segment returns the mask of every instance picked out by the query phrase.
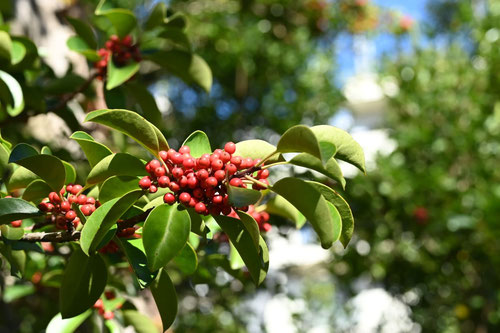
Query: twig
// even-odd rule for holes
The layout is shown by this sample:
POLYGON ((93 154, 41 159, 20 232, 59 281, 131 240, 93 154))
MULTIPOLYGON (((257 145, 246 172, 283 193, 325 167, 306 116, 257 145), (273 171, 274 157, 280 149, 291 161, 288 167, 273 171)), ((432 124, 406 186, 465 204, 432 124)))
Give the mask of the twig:
POLYGON ((49 109, 47 109, 47 112, 52 112, 57 111, 61 109, 78 94, 84 91, 89 87, 92 82, 98 75, 97 71, 89 77, 76 91, 72 92, 61 99, 59 103, 58 103, 53 107, 49 109))

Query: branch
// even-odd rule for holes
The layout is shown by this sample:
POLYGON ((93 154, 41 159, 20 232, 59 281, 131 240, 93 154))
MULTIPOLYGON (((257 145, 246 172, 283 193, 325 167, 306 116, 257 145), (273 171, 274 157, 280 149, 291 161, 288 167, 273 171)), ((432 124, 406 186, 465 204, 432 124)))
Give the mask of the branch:
MULTIPOLYGON (((81 231, 60 231, 58 232, 40 232, 28 233, 23 236, 19 241, 32 242, 47 242, 60 243, 79 240, 81 235, 81 231)), ((137 223, 144 221, 153 209, 151 208, 142 213, 125 220, 117 222, 118 227, 117 230, 119 231, 127 228, 132 227, 137 223)))
POLYGON ((97 77, 98 73, 96 72, 89 77, 76 91, 72 92, 61 99, 62 100, 53 107, 49 109, 47 109, 47 112, 54 112, 59 110, 65 107, 67 103, 73 99, 76 95, 84 91, 89 87, 93 80, 97 77))

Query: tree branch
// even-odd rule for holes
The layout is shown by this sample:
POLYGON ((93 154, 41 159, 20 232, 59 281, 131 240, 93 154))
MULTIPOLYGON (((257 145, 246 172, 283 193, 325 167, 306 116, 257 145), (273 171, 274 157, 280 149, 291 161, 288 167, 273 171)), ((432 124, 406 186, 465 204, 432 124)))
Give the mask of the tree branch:
POLYGON ((47 109, 47 112, 54 112, 59 110, 65 107, 66 104, 70 101, 78 94, 84 91, 89 87, 93 80, 97 77, 98 73, 96 72, 89 77, 76 91, 72 92, 61 99, 59 103, 58 103, 53 107, 49 109, 47 109))

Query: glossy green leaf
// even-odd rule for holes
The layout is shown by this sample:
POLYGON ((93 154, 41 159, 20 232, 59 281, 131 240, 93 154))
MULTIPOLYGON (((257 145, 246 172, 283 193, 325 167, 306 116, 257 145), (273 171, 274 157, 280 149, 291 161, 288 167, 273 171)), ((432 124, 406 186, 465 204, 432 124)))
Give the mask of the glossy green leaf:
POLYGON ((138 282, 141 288, 144 288, 148 286, 153 282, 157 275, 159 271, 152 272, 148 269, 147 264, 147 260, 143 245, 141 239, 128 239, 118 238, 118 242, 126 256, 129 263, 133 269, 135 273, 138 282))
POLYGON ((7 167, 8 167, 8 163, 10 152, 10 150, 2 144, 0 144, 0 175, 2 175, 1 179, 2 178, 3 178, 4 173, 7 167))
POLYGON ((113 199, 121 196, 131 191, 138 189, 139 178, 131 176, 114 176, 107 179, 102 185, 100 189, 99 196, 99 200, 101 204, 113 199))
POLYGON ((134 328, 134 332, 139 333, 146 333, 157 332, 158 329, 152 320, 148 317, 135 310, 123 310, 122 313, 124 320, 125 326, 131 326, 134 328))
POLYGON ((179 253, 174 259, 175 263, 184 274, 189 275, 193 274, 196 270, 198 265, 198 260, 196 252, 192 246, 188 241, 179 253))
POLYGON ((181 48, 187 51, 191 51, 191 43, 187 34, 182 28, 170 27, 165 27, 165 28, 159 35, 159 37, 161 37, 169 41, 174 44, 179 48, 181 48))
POLYGON ((46 328, 46 332, 71 333, 75 332, 80 325, 88 318, 89 318, 92 313, 91 309, 86 311, 75 317, 63 319, 60 313, 53 317, 46 328))
POLYGON ((163 331, 165 331, 171 326, 174 321, 177 314, 178 303, 175 288, 166 270, 162 268, 158 277, 150 287, 151 292, 153 296, 162 320, 163 327, 163 331))
MULTIPOLYGON (((191 232, 192 232, 200 236, 204 236, 208 231, 208 229, 205 224, 204 220, 202 219, 200 214, 196 213, 193 208, 188 208, 185 210, 189 213, 191 222, 191 232)), ((159 204, 160 204, 164 203, 163 202, 162 200, 159 204)))
POLYGON ((20 227, 16 228, 6 225, 0 225, 0 231, 3 238, 10 240, 18 240, 22 238, 24 234, 24 229, 20 227))
MULTIPOLYGON (((247 140, 236 143, 236 150, 233 156, 240 156, 246 158, 259 159, 263 159, 265 158, 274 152, 276 152, 276 147, 271 144, 267 142, 262 140, 255 139, 253 140, 247 140)), ((277 153, 271 158, 269 158, 267 164, 280 161, 285 161, 281 154, 277 153)))
POLYGON ((26 201, 18 198, 2 198, 0 201, 0 224, 6 224, 16 220, 20 220, 28 218, 31 218, 43 215, 41 211, 26 201))
POLYGON ((53 191, 49 185, 47 183, 40 179, 36 179, 28 185, 23 193, 22 198, 27 201, 37 202, 42 199, 48 197, 48 194, 53 191))
POLYGON ((302 153, 293 157, 289 162, 291 164, 311 169, 321 173, 328 177, 332 178, 341 184, 342 188, 346 188, 345 187, 346 182, 341 169, 337 161, 333 158, 331 158, 324 164, 318 159, 306 153, 302 153))
POLYGON ((39 155, 34 148, 26 144, 19 144, 14 147, 11 153, 9 160, 9 163, 15 163, 24 167, 36 174, 48 184, 54 191, 58 192, 63 187, 65 180, 65 167, 61 160, 54 156, 48 155, 39 155))
POLYGON ((11 57, 12 42, 10 36, 6 31, 1 31, 0 29, 0 58, 7 59, 10 63, 11 57))
POLYGON ((65 169, 65 184, 74 183, 76 180, 76 171, 73 165, 65 161, 62 161, 63 164, 65 169))
POLYGON ((11 63, 12 65, 16 65, 20 63, 23 59, 25 56, 27 52, 26 48, 23 43, 19 42, 20 41, 13 40, 12 42, 11 57, 11 63))
POLYGON ((295 178, 290 177, 281 179, 272 186, 271 190, 283 197, 297 208, 307 219, 312 225, 319 237, 321 242, 321 246, 326 249, 331 247, 334 241, 336 241, 335 234, 335 222, 332 218, 332 214, 327 201, 315 187, 305 181, 295 178))
POLYGON ((96 39, 94 32, 89 24, 81 20, 72 17, 66 16, 66 18, 70 24, 71 24, 75 31, 78 36, 85 41, 85 42, 91 49, 95 49, 97 48, 97 44, 96 39))
POLYGON ((198 158, 205 154, 209 154, 212 152, 210 144, 208 137, 203 131, 198 130, 189 135, 189 137, 183 142, 182 146, 186 146, 190 147, 190 153, 193 157, 198 158))
POLYGON ((86 254, 90 254, 97 249, 98 246, 108 231, 117 221, 142 195, 142 190, 137 190, 128 193, 121 197, 108 201, 95 210, 93 214, 88 218, 82 230, 80 241, 81 248, 86 254))
POLYGON ((78 132, 73 133, 70 138, 76 141, 80 146, 84 152, 88 160, 91 167, 93 167, 100 161, 105 157, 112 154, 112 152, 109 148, 102 144, 95 141, 93 137, 86 133, 81 131, 76 131, 78 132))
POLYGON ((164 266, 180 252, 186 243, 189 236, 191 226, 189 214, 186 210, 178 210, 178 205, 171 205, 163 204, 153 209, 145 221, 143 228, 143 241, 144 247, 148 261, 148 266, 152 272, 164 266))
POLYGON ((167 9, 165 3, 160 2, 155 5, 151 11, 151 13, 146 21, 144 26, 146 30, 150 30, 163 24, 164 24, 167 9))
POLYGON ((0 80, 4 82, 8 88, 10 93, 11 103, 7 103, 6 108, 7 113, 12 117, 15 117, 23 111, 25 103, 24 101, 24 97, 22 89, 20 85, 16 79, 6 72, 0 70, 0 80))
POLYGON ((230 268, 234 270, 238 270, 245 266, 245 264, 243 260, 239 254, 237 250, 231 242, 230 243, 229 262, 230 268))
POLYGON ((240 220, 245 227, 245 228, 249 233, 254 243, 255 247, 259 252, 260 250, 259 245, 259 241, 260 233, 258 224, 254 218, 250 215, 242 211, 237 211, 238 217, 239 215, 240 220))
POLYGON ((14 170, 14 171, 9 180, 7 186, 7 190, 10 192, 17 189, 25 188, 33 181, 39 178, 38 177, 38 176, 31 171, 23 167, 19 167, 14 170))
POLYGON ((9 262, 10 266, 11 275, 21 278, 24 275, 26 263, 26 255, 25 251, 21 250, 14 250, 11 246, 4 243, 0 241, 0 252, 5 259, 9 262))
POLYGON ((133 82, 128 82, 125 86, 127 93, 134 98, 136 104, 138 104, 142 113, 146 119, 154 125, 161 127, 162 119, 162 115, 158 107, 154 97, 148 89, 143 83, 133 82))
POLYGON ((177 76, 189 84, 193 83, 199 86, 209 93, 212 85, 212 73, 210 68, 206 62, 199 56, 186 51, 176 50, 170 50, 168 51, 159 51, 152 54, 147 57, 150 60, 156 63, 171 73, 177 76))
POLYGON ((287 130, 281 137, 277 145, 277 151, 284 153, 307 153, 317 158, 322 161, 324 161, 321 151, 320 145, 318 140, 313 132, 309 127, 302 125, 296 125, 287 130))
POLYGON ((264 280, 268 270, 269 262, 267 246, 262 238, 259 235, 259 249, 255 248, 254 240, 251 233, 247 229, 244 223, 238 219, 221 215, 219 216, 213 216, 222 229, 228 236, 231 242, 237 250, 247 267, 254 282, 258 285, 264 280))
POLYGON ((6 303, 10 303, 14 301, 35 293, 36 291, 35 286, 32 284, 16 284, 9 286, 9 288, 4 289, 3 297, 2 297, 4 302, 6 303))
POLYGON ((96 184, 102 182, 111 177, 116 176, 142 176, 147 174, 143 162, 134 156, 126 153, 117 153, 105 157, 93 167, 88 176, 86 182, 88 184, 96 184))
POLYGON ((43 146, 40 152, 40 154, 49 155, 53 155, 52 150, 47 146, 43 146))
POLYGON ((90 61, 96 61, 100 60, 100 58, 96 51, 89 46, 81 37, 77 36, 73 36, 69 37, 66 43, 69 49, 73 51, 83 55, 90 61))
POLYGON ((105 1, 101 1, 96 9, 95 14, 104 16, 108 18, 114 28, 117 35, 122 38, 129 34, 137 25, 137 21, 134 13, 129 10, 121 8, 103 9, 105 1))
POLYGON ((229 197, 229 201, 236 207, 242 207, 250 205, 256 203, 262 196, 261 192, 256 190, 245 188, 240 187, 236 187, 229 185, 227 188, 227 192, 229 197))
POLYGON ((365 159, 362 147, 354 140, 350 134, 345 131, 335 127, 326 125, 315 126, 310 128, 320 140, 328 140, 333 143, 334 143, 337 149, 335 156, 337 158, 345 161, 354 165, 362 171, 366 173, 365 166, 365 159))
POLYGON ((164 137, 158 129, 143 117, 136 113, 131 111, 119 109, 104 109, 91 112, 86 116, 85 121, 90 121, 102 124, 117 130, 127 135, 146 148, 157 157, 158 151, 167 148, 168 150, 168 145, 164 137))
POLYGON ((116 66, 113 61, 108 61, 107 72, 107 78, 106 89, 110 90, 119 86, 128 80, 136 74, 139 70, 140 66, 138 62, 133 61, 126 65, 121 67, 116 66))
POLYGON ((341 195, 331 188, 323 184, 311 181, 307 183, 309 183, 315 187, 325 198, 335 206, 339 213, 342 221, 342 231, 340 236, 340 240, 346 248, 352 236, 354 229, 354 219, 349 205, 341 195))
POLYGON ((265 210, 267 213, 278 215, 283 217, 289 219, 295 223, 298 230, 306 223, 306 219, 302 213, 289 202, 280 195, 277 195, 271 199, 266 203, 265 210))
POLYGON ((107 267, 100 255, 93 255, 89 257, 78 248, 76 248, 71 256, 64 272, 59 295, 60 307, 61 314, 63 319, 73 317, 85 312, 85 311, 93 306, 104 290, 107 280, 107 267))

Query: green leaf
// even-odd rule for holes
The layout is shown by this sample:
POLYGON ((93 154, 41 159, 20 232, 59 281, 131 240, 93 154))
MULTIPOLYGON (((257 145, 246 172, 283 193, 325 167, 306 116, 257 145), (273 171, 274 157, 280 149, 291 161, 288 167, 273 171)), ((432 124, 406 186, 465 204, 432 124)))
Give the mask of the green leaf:
POLYGON ((26 201, 18 198, 2 198, 0 201, 0 224, 6 224, 16 220, 20 220, 40 216, 44 213, 26 201))
POLYGON ((121 8, 109 9, 102 9, 105 2, 104 0, 99 3, 96 9, 95 14, 104 16, 108 18, 115 30, 117 35, 121 38, 125 37, 127 35, 136 27, 137 23, 134 13, 129 10, 121 8))
POLYGON ((262 238, 259 235, 259 249, 256 248, 251 234, 246 228, 244 223, 238 219, 221 215, 213 217, 223 230, 228 236, 231 242, 237 250, 247 267, 254 282, 258 285, 264 280, 268 270, 269 262, 267 246, 262 238))
POLYGON ((11 58, 11 63, 12 65, 16 65, 20 63, 23 59, 25 56, 27 52, 26 48, 23 43, 22 43, 18 41, 14 40, 12 41, 11 58))
POLYGON ((10 153, 10 150, 2 144, 0 144, 0 175, 2 175, 3 176, 1 177, 2 179, 5 171, 8 167, 8 161, 10 153))
POLYGON ((19 144, 14 147, 11 153, 9 160, 9 163, 15 163, 28 169, 37 175, 47 183, 54 191, 58 192, 63 187, 65 180, 65 167, 61 160, 54 156, 48 155, 39 155, 34 148, 26 144, 19 144))
POLYGON ((231 242, 230 241, 229 264, 231 269, 234 270, 238 270, 245 266, 245 264, 243 260, 239 254, 237 250, 231 242))
POLYGON ((129 263, 132 267, 134 271, 139 284, 141 288, 145 288, 153 282, 157 275, 158 271, 152 273, 147 267, 147 260, 143 245, 141 239, 128 239, 118 238, 118 243, 121 247, 126 256, 129 263))
POLYGON ((128 94, 134 98, 136 104, 138 104, 145 118, 149 121, 154 125, 161 127, 162 115, 153 96, 144 84, 135 82, 128 82, 125 86, 128 94))
POLYGON ((179 268, 184 274, 189 275, 193 274, 196 270, 198 265, 198 260, 196 252, 192 246, 188 241, 178 255, 174 259, 174 261, 179 268))
POLYGON ((160 272, 159 276, 150 288, 162 320, 163 327, 163 331, 165 331, 171 326, 175 319, 177 312, 178 304, 177 299, 177 295, 173 284, 168 274, 164 268, 160 272))
MULTIPOLYGON (((201 217, 200 214, 196 213, 194 209, 192 208, 188 208, 185 210, 189 213, 191 222, 191 232, 203 237, 208 232, 208 228, 206 226, 204 221, 201 217)), ((161 204, 164 202, 162 201, 159 203, 161 204)), ((160 200, 163 200, 162 196, 160 200)))
POLYGON ((84 40, 87 45, 92 49, 96 49, 97 48, 97 44, 94 32, 89 24, 81 20, 72 17, 66 16, 66 18, 68 21, 72 26, 79 37, 84 40))
POLYGON ((110 90, 119 86, 128 80, 132 77, 139 71, 140 65, 138 62, 133 61, 126 65, 121 67, 116 67, 113 61, 108 61, 107 72, 107 78, 106 89, 110 90))
POLYGON ((153 209, 145 221, 143 228, 143 241, 144 247, 148 261, 148 266, 152 272, 164 266, 180 252, 186 243, 189 236, 191 226, 189 214, 186 210, 178 211, 178 205, 171 205, 163 204, 153 209))
POLYGON ((73 133, 70 138, 76 141, 80 146, 84 152, 88 160, 91 167, 93 167, 100 161, 105 157, 112 154, 112 152, 109 148, 102 144, 95 141, 93 137, 86 133, 81 131, 76 131, 78 132, 73 133))
POLYGON ((80 241, 81 248, 87 255, 96 250, 98 246, 109 230, 117 221, 142 195, 142 190, 135 190, 137 191, 132 191, 119 198, 108 201, 95 210, 93 214, 88 218, 82 230, 80 241))
POLYGON ((38 176, 31 171, 23 167, 20 167, 16 168, 11 176, 7 185, 7 189, 10 193, 14 190, 23 188, 27 187, 30 183, 38 178, 38 176))
POLYGON ((75 317, 64 319, 62 319, 61 313, 59 313, 51 319, 46 329, 46 332, 71 333, 75 332, 80 325, 88 318, 91 316, 93 310, 89 309, 88 310, 75 317))
POLYGON ((101 204, 113 199, 121 196, 131 191, 138 189, 139 178, 131 176, 114 176, 107 179, 102 185, 100 189, 99 196, 99 200, 101 204))
POLYGON ((186 51, 176 50, 171 50, 167 51, 159 51, 152 54, 147 57, 150 60, 156 63, 171 73, 177 76, 189 84, 193 83, 199 86, 208 92, 210 92, 212 83, 212 73, 210 68, 206 62, 199 56, 186 51))
POLYGON ((229 197, 229 201, 236 207, 242 207, 250 205, 256 203, 262 196, 261 192, 256 190, 245 188, 240 187, 236 187, 229 185, 227 188, 227 192, 229 197))
POLYGON ((3 31, 0 30, 0 58, 6 59, 10 62, 11 58, 12 42, 10 36, 7 32, 3 31))
POLYGON ((191 152, 190 152, 193 157, 198 158, 205 154, 209 154, 212 152, 209 140, 206 134, 203 131, 197 130, 188 136, 189 137, 183 142, 182 146, 188 146, 191 152))
POLYGON ((103 109, 88 113, 85 119, 85 122, 90 121, 102 124, 117 130, 127 135, 146 148, 156 156, 158 155, 159 150, 169 149, 164 137, 158 129, 137 113, 131 111, 120 109, 103 109))
POLYGON ((100 58, 96 51, 89 46, 81 37, 77 36, 72 36, 68 38, 67 43, 68 48, 73 51, 79 53, 83 55, 90 61, 98 61, 100 58))
MULTIPOLYGON (((236 143, 236 150, 233 156, 240 156, 246 158, 259 159, 263 159, 276 151, 276 147, 266 141, 254 139, 255 140, 247 140, 236 143)), ((280 161, 284 161, 284 157, 280 154, 276 153, 272 158, 268 159, 267 164, 280 161)))
POLYGON ((284 153, 307 153, 317 158, 322 161, 324 161, 321 151, 320 145, 318 140, 313 132, 309 127, 302 125, 296 125, 287 130, 281 137, 277 145, 277 151, 284 153))
POLYGON ((64 273, 59 295, 61 316, 64 319, 77 316, 93 306, 104 290, 107 280, 107 268, 102 258, 98 255, 87 256, 81 249, 76 248, 70 258, 64 273))
POLYGON ((65 180, 65 184, 74 183, 76 179, 76 171, 74 167, 69 163, 65 161, 62 161, 63 164, 65 169, 65 176, 66 174, 65 180))
POLYGON ((271 199, 266 203, 265 210, 267 213, 278 215, 291 220, 296 224, 297 229, 299 229, 306 223, 306 219, 302 213, 289 202, 280 195, 277 195, 271 199))
POLYGON ((152 320, 148 317, 134 310, 123 310, 122 313, 126 327, 130 325, 134 327, 134 332, 139 333, 146 333, 157 332, 158 329, 152 320))
POLYGON ((308 220, 312 225, 319 237, 323 248, 327 249, 331 247, 334 241, 336 241, 335 228, 336 221, 333 220, 331 211, 327 201, 315 187, 305 181, 295 178, 290 177, 281 179, 272 186, 271 190, 283 197, 298 209, 308 220))
POLYGON ((94 166, 88 175, 86 182, 88 184, 96 184, 104 181, 113 176, 142 176, 147 174, 143 162, 134 156, 126 153, 116 153, 105 157, 98 163, 94 166))
POLYGON ((151 11, 151 13, 146 21, 144 26, 146 31, 147 30, 151 30, 156 27, 160 26, 164 23, 167 9, 165 4, 160 2, 155 5, 151 11))
POLYGON ((330 158, 324 165, 320 160, 309 154, 305 153, 301 153, 292 158, 289 162, 291 164, 311 169, 321 173, 335 180, 341 184, 342 188, 345 188, 346 181, 345 180, 341 169, 337 162, 334 158, 330 158))
POLYGON ((20 227, 19 228, 15 228, 7 225, 1 225, 0 228, 1 234, 3 238, 10 240, 18 240, 22 238, 24 234, 24 229, 20 227))
POLYGON ((186 51, 190 51, 191 49, 191 44, 188 36, 184 30, 185 29, 174 27, 165 27, 165 28, 158 36, 168 40, 175 44, 179 47, 185 49, 186 51))
POLYGON ((6 72, 0 70, 0 80, 4 82, 7 86, 9 90, 11 102, 6 104, 6 111, 11 117, 15 117, 23 111, 25 103, 24 102, 24 98, 22 89, 20 85, 16 79, 6 72))
POLYGON ((13 250, 10 245, 7 245, 1 242, 0 243, 0 252, 5 258, 9 262, 10 266, 11 275, 21 278, 24 274, 26 263, 26 253, 21 250, 13 250))
POLYGON ((242 211, 237 211, 237 213, 241 221, 252 238, 253 241, 256 249, 260 251, 259 247, 259 243, 260 233, 258 224, 254 218, 250 215, 242 211))
POLYGON ((363 149, 352 137, 349 133, 333 126, 325 125, 311 127, 311 129, 320 140, 327 140, 335 145, 337 149, 335 156, 334 157, 354 165, 362 171, 366 173, 365 166, 365 159, 363 149))
POLYGON ((22 198, 27 201, 36 202, 40 201, 44 198, 48 197, 48 194, 53 191, 52 190, 50 186, 44 181, 39 179, 36 179, 28 185, 23 193, 22 198))
POLYGON ((354 228, 354 219, 349 205, 341 195, 334 190, 327 186, 323 184, 315 182, 309 181, 308 183, 312 185, 322 194, 324 198, 330 202, 335 206, 339 213, 342 221, 342 231, 339 239, 346 248, 352 236, 354 228))
POLYGON ((12 285, 7 288, 4 289, 3 300, 6 303, 10 303, 18 299, 34 294, 36 291, 35 286, 32 284, 23 285, 15 284, 17 285, 12 285))

